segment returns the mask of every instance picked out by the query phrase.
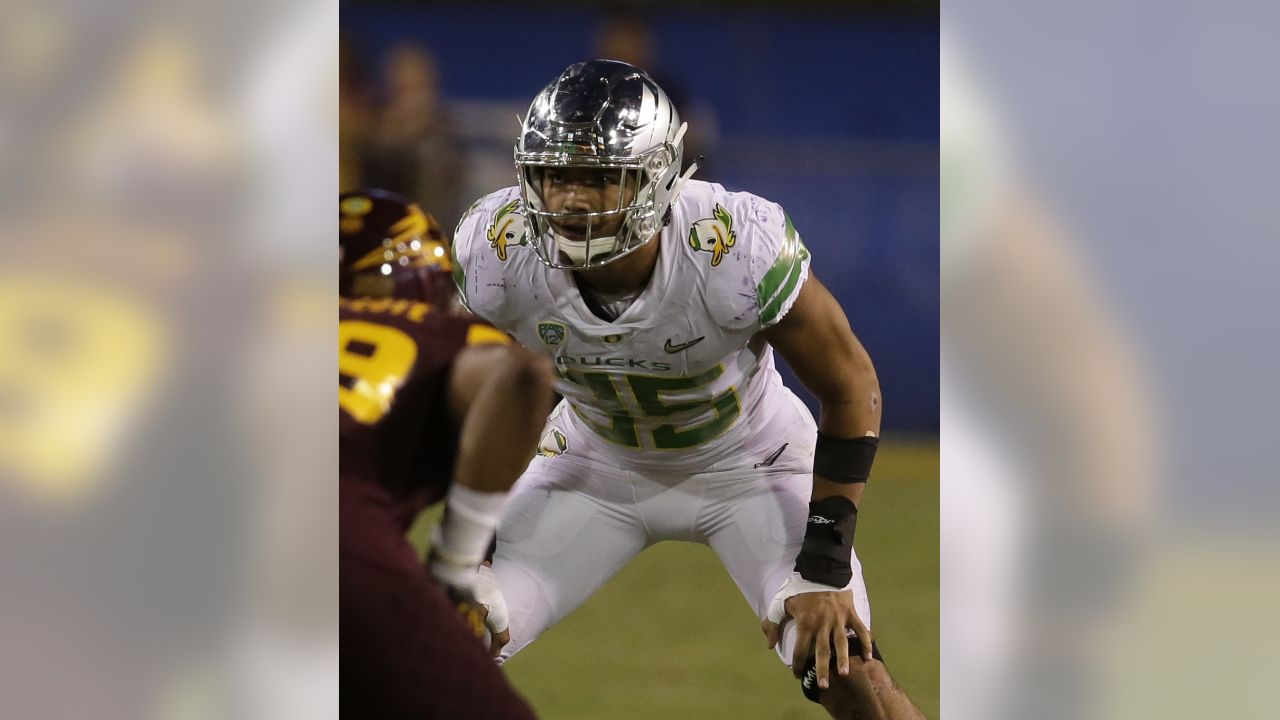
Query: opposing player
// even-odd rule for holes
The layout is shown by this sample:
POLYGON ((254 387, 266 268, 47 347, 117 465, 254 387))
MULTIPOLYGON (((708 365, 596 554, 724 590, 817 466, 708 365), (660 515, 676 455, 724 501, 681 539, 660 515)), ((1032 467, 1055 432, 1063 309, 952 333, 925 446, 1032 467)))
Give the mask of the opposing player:
POLYGON ((853 541, 859 506, 878 442, 881 408, 876 372, 832 295, 809 273, 810 255, 782 208, 760 197, 689 179, 697 164, 681 173, 684 126, 666 94, 641 70, 621 62, 596 60, 571 66, 535 96, 515 148, 519 184, 479 199, 456 231, 454 276, 469 309, 557 362, 556 389, 566 398, 551 415, 539 455, 518 482, 499 526, 494 570, 510 610, 511 640, 502 657, 510 657, 579 605, 642 549, 663 539, 699 542, 711 546, 760 617, 769 644, 802 680, 803 693, 839 718, 922 718, 886 670, 869 630, 870 610, 853 541), (773 363, 775 347, 823 404, 820 424, 782 383, 773 363))
POLYGON ((357 717, 533 718, 532 712, 507 684, 477 635, 488 625, 495 655, 507 638, 505 612, 489 569, 479 565, 490 543, 507 490, 529 460, 551 403, 549 363, 514 345, 500 331, 448 311, 452 295, 447 244, 437 223, 418 208, 390 194, 367 190, 340 197, 341 249, 339 351, 340 463, 341 706, 357 717), (434 538, 430 570, 449 595, 435 585, 403 535, 416 515, 430 503, 446 498, 446 514, 434 538), (468 610, 469 627, 454 606, 468 610))

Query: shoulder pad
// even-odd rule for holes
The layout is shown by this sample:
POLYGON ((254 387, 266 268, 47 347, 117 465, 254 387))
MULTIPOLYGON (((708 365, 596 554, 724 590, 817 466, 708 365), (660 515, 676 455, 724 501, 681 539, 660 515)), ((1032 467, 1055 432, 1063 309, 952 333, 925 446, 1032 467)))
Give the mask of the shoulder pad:
POLYGON ((534 257, 527 246, 529 241, 523 217, 517 210, 519 206, 518 188, 510 187, 489 194, 476 201, 464 215, 455 230, 453 242, 454 278, 464 304, 477 315, 498 325, 504 310, 503 278, 508 272, 513 260, 525 256, 534 257))
POLYGON ((759 329, 775 324, 791 306, 807 274, 808 254, 782 208, 777 204, 750 193, 726 191, 719 186, 703 183, 684 208, 689 213, 684 245, 706 276, 707 305, 718 325, 732 330, 759 329))

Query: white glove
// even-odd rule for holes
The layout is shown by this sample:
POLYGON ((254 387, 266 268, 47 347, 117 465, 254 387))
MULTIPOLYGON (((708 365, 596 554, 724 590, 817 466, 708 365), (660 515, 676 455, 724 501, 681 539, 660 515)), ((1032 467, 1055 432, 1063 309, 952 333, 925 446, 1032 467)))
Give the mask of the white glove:
POLYGON ((437 556, 428 564, 434 577, 449 588, 456 599, 474 599, 475 604, 487 609, 485 624, 491 634, 495 635, 508 629, 509 615, 505 600, 491 567, 482 564, 478 567, 462 566, 450 563, 437 556))
POLYGON ((800 594, 818 592, 853 592, 848 588, 838 588, 827 585, 806 580, 797 572, 792 572, 771 601, 767 610, 766 619, 779 626, 787 616, 785 605, 787 599, 800 594))
POLYGON ((505 600, 491 567, 487 565, 481 565, 476 575, 477 581, 474 591, 477 603, 486 608, 487 612, 485 623, 491 634, 497 634, 507 630, 509 623, 509 614, 505 600))

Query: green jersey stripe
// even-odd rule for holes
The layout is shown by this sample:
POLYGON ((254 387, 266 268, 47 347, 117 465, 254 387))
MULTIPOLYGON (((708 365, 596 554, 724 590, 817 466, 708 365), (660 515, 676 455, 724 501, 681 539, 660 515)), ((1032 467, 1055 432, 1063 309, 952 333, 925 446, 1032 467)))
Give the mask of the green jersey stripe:
POLYGON ((804 263, 809 257, 807 249, 800 243, 798 253, 795 258, 785 284, 780 292, 761 310, 760 319, 761 325, 768 325, 773 322, 781 311, 786 301, 794 291, 803 273, 804 263))
POLYGON ((804 247, 788 221, 788 230, 787 237, 774 263, 757 286, 757 301, 760 308, 766 307, 773 299, 779 288, 791 273, 797 257, 797 248, 804 247))

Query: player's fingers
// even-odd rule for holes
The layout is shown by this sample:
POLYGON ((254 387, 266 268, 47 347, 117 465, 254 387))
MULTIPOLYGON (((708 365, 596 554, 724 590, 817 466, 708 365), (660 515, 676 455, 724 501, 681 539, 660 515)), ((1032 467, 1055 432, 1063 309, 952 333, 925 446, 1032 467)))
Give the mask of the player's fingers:
POLYGON ((773 649, 776 645, 779 639, 778 635, 779 625, 768 620, 763 620, 761 628, 766 637, 769 649, 773 649))
POLYGON ((794 675, 798 678, 802 676, 807 659, 813 647, 813 633, 803 626, 797 625, 795 647, 794 645, 791 667, 794 675))
POLYGON ((839 675, 848 677, 849 671, 849 643, 842 628, 835 640, 835 650, 837 662, 837 670, 839 675))
POLYGON ((510 642, 510 634, 509 629, 492 635, 491 637, 490 652, 492 656, 496 658, 500 656, 502 648, 510 642))
POLYGON ((853 628, 861 644, 862 656, 864 660, 869 661, 873 659, 873 636, 867 627, 860 620, 855 619, 853 623, 853 628))
POLYGON ((815 657, 818 688, 825 689, 829 686, 829 669, 831 654, 831 637, 833 629, 831 626, 823 626, 817 635, 815 657))

